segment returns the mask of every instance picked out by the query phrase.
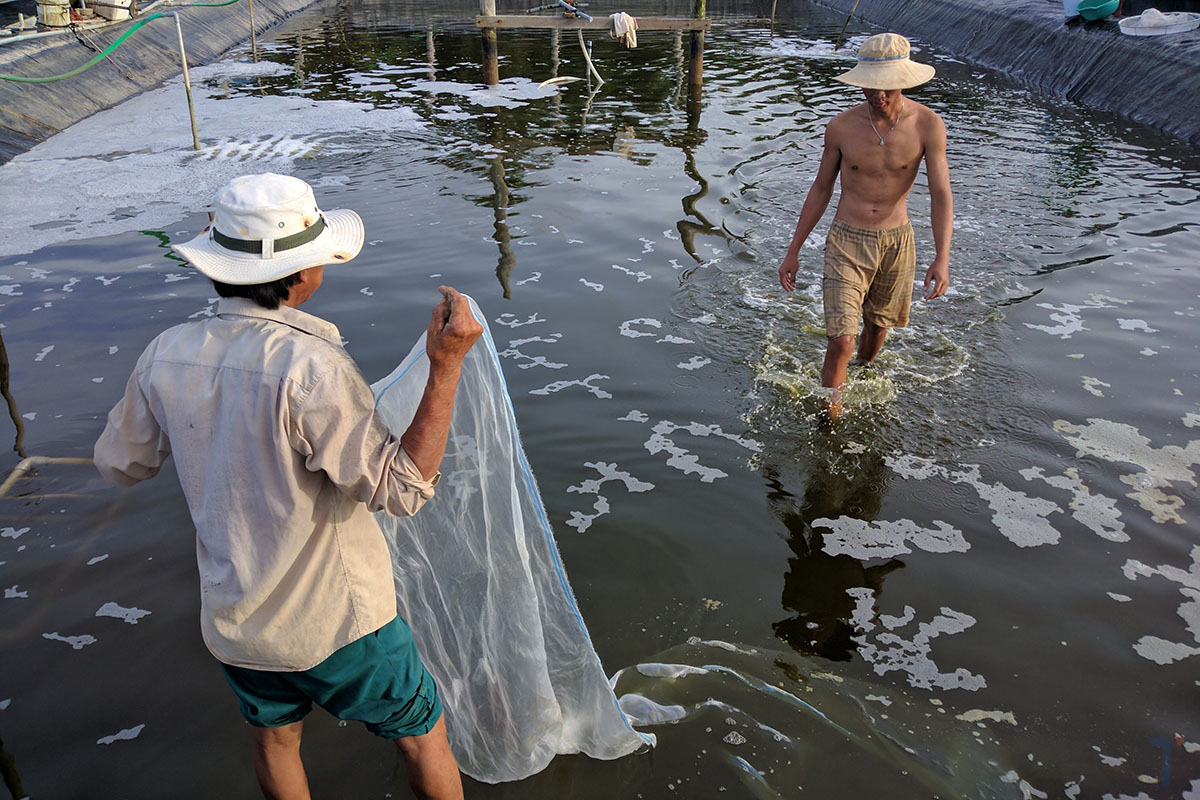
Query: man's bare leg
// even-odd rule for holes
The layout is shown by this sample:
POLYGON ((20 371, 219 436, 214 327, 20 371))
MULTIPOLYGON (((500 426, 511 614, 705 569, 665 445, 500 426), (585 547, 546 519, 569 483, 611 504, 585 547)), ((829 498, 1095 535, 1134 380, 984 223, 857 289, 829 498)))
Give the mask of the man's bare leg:
POLYGON ((871 363, 881 350, 888 332, 887 328, 881 327, 865 319, 860 339, 856 363, 863 365, 871 363))
POLYGON ((463 796, 461 777, 447 738, 444 715, 426 735, 396 739, 397 744, 405 761, 410 786, 420 800, 461 800, 463 796))
POLYGON ((266 800, 309 800, 310 796, 307 779, 299 751, 303 722, 299 721, 285 726, 270 728, 254 728, 255 754, 255 769, 259 784, 266 800))
POLYGON ((831 419, 836 420, 842 415, 841 393, 847 377, 847 367, 854 351, 855 337, 850 335, 829 338, 821 376, 822 386, 832 389, 826 401, 826 408, 831 419))

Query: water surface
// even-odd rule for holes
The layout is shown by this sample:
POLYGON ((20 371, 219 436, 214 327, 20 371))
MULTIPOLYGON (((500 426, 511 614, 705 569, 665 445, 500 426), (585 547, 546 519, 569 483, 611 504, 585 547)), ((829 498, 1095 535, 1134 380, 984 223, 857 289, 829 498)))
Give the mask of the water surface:
MULTIPOLYGON (((366 220, 368 244, 353 265, 326 273, 325 286, 306 309, 334 321, 369 380, 387 374, 421 332, 441 282, 473 295, 491 321, 527 450, 591 635, 618 688, 689 708, 684 721, 655 727, 657 750, 611 763, 564 757, 521 785, 468 785, 468 797, 1200 797, 1197 659, 1200 654, 1200 573, 1195 466, 1200 460, 1194 280, 1200 159, 1191 146, 1118 118, 1051 100, 917 43, 939 78, 911 94, 945 116, 956 205, 951 291, 942 301, 915 303, 911 327, 893 333, 875 371, 853 373, 844 425, 823 425, 815 384, 824 346, 818 285, 826 217, 801 255, 800 290, 784 295, 775 274, 819 158, 823 123, 858 96, 833 80, 868 31, 851 27, 848 45, 832 51, 844 18, 801 4, 781 4, 773 35, 754 5, 722 6, 708 40, 703 103, 688 105, 683 37, 644 31, 632 52, 596 35, 593 50, 606 85, 538 86, 552 75, 584 76, 577 40, 544 32, 501 34, 501 87, 480 88, 472 7, 363 4, 317 8, 270 32, 257 66, 244 53, 194 72, 203 152, 192 154, 181 85, 172 85, 87 120, 0 169, 6 233, 0 244, 0 320, 22 450, 0 457, 5 475, 24 456, 85 457, 143 345, 164 327, 212 311, 215 292, 168 249, 202 230, 211 194, 233 175, 270 169, 310 180, 324 207, 354 207, 366 220), (664 678, 655 662, 710 668, 702 673, 664 678)), ((48 464, 1 501, 0 736, 33 797, 255 797, 246 730, 197 630, 193 531, 172 470, 128 492, 105 487, 86 465, 48 464)), ((313 714, 304 747, 315 793, 340 797, 407 797, 394 753, 365 732, 313 714)), ((909 201, 921 260, 933 255, 923 174, 909 201)))

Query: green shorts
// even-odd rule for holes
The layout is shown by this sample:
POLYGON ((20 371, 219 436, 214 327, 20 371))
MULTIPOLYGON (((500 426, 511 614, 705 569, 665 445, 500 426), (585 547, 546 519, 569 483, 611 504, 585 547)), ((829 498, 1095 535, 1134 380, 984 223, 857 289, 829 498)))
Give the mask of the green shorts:
POLYGON ((421 662, 408 624, 398 615, 392 622, 338 650, 312 669, 298 672, 260 671, 221 664, 228 681, 239 700, 241 713, 250 724, 257 727, 278 727, 300 721, 310 710, 314 702, 339 719, 362 721, 370 731, 381 738, 390 739, 422 735, 430 731, 443 713, 434 680, 421 662))

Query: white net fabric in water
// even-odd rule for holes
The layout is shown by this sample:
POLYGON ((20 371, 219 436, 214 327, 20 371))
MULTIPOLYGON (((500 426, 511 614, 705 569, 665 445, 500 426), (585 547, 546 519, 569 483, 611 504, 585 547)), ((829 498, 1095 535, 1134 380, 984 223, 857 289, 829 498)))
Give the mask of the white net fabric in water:
MULTIPOLYGON (((485 331, 464 361, 440 483, 434 498, 412 518, 377 516, 392 549, 400 611, 410 623, 424 661, 436 681, 444 705, 451 745, 464 774, 491 783, 522 779, 543 769, 556 754, 581 753, 604 759, 617 758, 654 743, 654 737, 635 732, 617 704, 571 592, 534 478, 525 458, 495 345, 479 307, 470 299, 471 310, 485 331)), ((398 368, 373 386, 381 416, 398 436, 410 423, 423 391, 429 367, 423 335, 398 368)))

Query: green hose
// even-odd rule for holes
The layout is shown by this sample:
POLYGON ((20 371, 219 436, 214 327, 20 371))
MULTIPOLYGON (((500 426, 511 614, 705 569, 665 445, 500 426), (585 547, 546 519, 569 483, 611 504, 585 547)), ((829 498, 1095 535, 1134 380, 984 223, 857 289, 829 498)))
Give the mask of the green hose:
MULTIPOLYGON (((4 74, 0 74, 0 80, 24 83, 49 83, 73 77, 91 68, 121 46, 127 38, 143 26, 157 18, 168 17, 170 13, 155 13, 140 20, 105 49, 80 67, 63 74, 54 76, 33 78, 4 74)), ((216 2, 208 3, 204 2, 184 4, 178 7, 196 6, 205 7, 217 7, 231 5, 241 0, 227 0, 223 2, 216 2)))
POLYGON ((12 75, 0 74, 0 79, 16 82, 27 83, 49 83, 73 77, 85 71, 95 65, 121 46, 126 39, 139 29, 153 20, 168 15, 160 13, 155 13, 139 21, 123 34, 104 50, 79 67, 66 73, 54 76, 32 78, 12 75))

